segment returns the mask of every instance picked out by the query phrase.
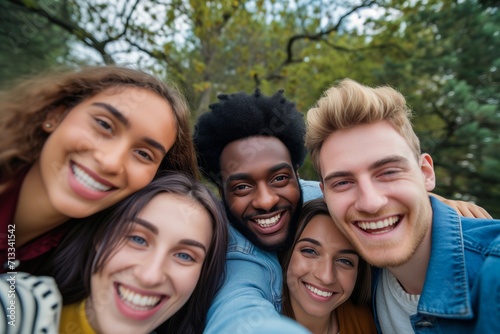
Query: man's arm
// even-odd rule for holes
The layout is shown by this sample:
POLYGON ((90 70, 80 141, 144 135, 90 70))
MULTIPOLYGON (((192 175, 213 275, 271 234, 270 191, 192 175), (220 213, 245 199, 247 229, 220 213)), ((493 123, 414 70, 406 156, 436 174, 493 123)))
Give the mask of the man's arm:
POLYGON ((433 196, 445 204, 453 208, 459 214, 465 217, 477 218, 481 218, 492 219, 492 216, 483 208, 473 203, 464 201, 452 200, 447 199, 434 193, 428 193, 433 196))

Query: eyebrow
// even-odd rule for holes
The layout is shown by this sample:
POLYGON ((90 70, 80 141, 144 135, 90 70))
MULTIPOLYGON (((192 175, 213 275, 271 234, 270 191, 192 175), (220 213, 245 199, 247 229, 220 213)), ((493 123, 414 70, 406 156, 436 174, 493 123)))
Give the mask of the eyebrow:
POLYGON ((158 229, 156 226, 149 222, 143 219, 137 217, 132 221, 146 228, 156 235, 158 235, 158 229))
POLYGON ((206 247, 201 243, 197 241, 190 239, 183 239, 178 243, 190 246, 194 246, 200 248, 206 253, 206 247))
MULTIPOLYGON (((138 224, 144 227, 152 232, 153 234, 158 235, 158 231, 159 232, 157 227, 151 223, 143 219, 136 217, 133 222, 138 224)), ((197 241, 190 239, 183 239, 179 241, 179 243, 184 245, 193 246, 200 248, 206 253, 207 251, 205 246, 201 243, 197 241)))
MULTIPOLYGON (((109 112, 121 123, 127 128, 131 127, 130 126, 130 122, 128 118, 121 112, 117 109, 111 105, 106 103, 100 102, 95 102, 91 104, 105 109, 109 112)), ((148 137, 143 137, 142 140, 148 144, 159 150, 160 150, 163 155, 166 155, 167 151, 165 147, 155 140, 148 137)))
POLYGON ((167 151, 165 147, 158 142, 148 137, 143 137, 142 140, 155 148, 161 151, 162 154, 165 155, 167 154, 167 151))
POLYGON ((123 124, 124 126, 129 127, 130 123, 127 117, 121 112, 117 109, 111 105, 106 103, 100 102, 93 102, 92 105, 101 107, 105 109, 109 112, 123 124))
MULTIPOLYGON (((298 244, 301 242, 308 242, 320 247, 322 246, 320 242, 315 239, 306 237, 298 240, 297 243, 298 244)), ((359 255, 354 249, 342 249, 337 252, 343 254, 348 254, 359 255)))
MULTIPOLYGON (((367 168, 371 171, 390 163, 408 163, 408 159, 398 155, 393 155, 388 157, 387 157, 374 162, 367 168)), ((324 181, 325 182, 329 180, 330 179, 340 177, 352 176, 352 173, 347 171, 337 171, 339 172, 334 172, 325 176, 324 181)))
MULTIPOLYGON (((236 173, 238 174, 233 174, 228 177, 226 181, 226 182, 230 182, 236 180, 246 180, 251 179, 251 177, 249 173, 236 173)), ((284 162, 273 166, 267 170, 271 173, 273 173, 283 169, 288 169, 293 170, 293 167, 288 163, 284 162)))

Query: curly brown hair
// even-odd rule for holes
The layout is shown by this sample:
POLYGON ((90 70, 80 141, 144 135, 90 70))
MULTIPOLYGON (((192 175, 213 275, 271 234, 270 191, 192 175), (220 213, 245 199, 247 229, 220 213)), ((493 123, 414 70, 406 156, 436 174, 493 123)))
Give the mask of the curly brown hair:
POLYGON ((171 106, 176 119, 177 133, 176 141, 164 158, 159 168, 158 173, 166 170, 179 171, 198 178, 198 172, 195 152, 191 136, 190 123, 190 113, 184 97, 174 85, 165 83, 150 74, 135 69, 113 66, 102 66, 100 67, 87 67, 76 70, 55 71, 34 77, 23 82, 11 89, 0 92, 0 185, 4 184, 32 165, 39 157, 40 152, 49 134, 42 130, 42 124, 51 111, 61 108, 65 109, 66 113, 84 100, 112 87, 129 86, 143 88, 151 91, 168 101, 171 106))

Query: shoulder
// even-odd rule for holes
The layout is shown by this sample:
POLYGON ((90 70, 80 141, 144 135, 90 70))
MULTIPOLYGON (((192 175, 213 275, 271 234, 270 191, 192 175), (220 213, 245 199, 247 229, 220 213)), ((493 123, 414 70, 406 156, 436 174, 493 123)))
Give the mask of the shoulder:
POLYGON ((500 220, 465 217, 459 215, 454 209, 434 198, 430 195, 433 211, 433 234, 444 235, 448 236, 453 235, 461 235, 463 242, 463 246, 467 249, 481 254, 485 256, 491 253, 500 254, 499 238, 500 232, 500 220))
POLYGON ((228 245, 226 267, 242 265, 246 262, 245 266, 250 262, 263 267, 263 269, 273 272, 281 272, 281 268, 278 260, 276 254, 277 253, 265 251, 255 245, 232 226, 229 226, 229 241, 228 245))
POLYGON ((318 198, 322 198, 323 196, 322 192, 320 188, 319 181, 307 180, 299 179, 299 183, 303 193, 304 201, 305 202, 309 201, 310 200, 318 198))
POLYGON ((491 255, 500 256, 500 220, 492 219, 483 219, 460 217, 462 228, 465 247, 473 249, 486 256, 491 255))
POLYGON ((96 334, 96 333, 89 323, 85 309, 85 305, 86 301, 82 299, 82 301, 68 305, 64 306, 61 315, 60 334, 77 332, 83 334, 96 334))
POLYGON ((27 326, 31 326, 29 332, 36 333, 58 333, 59 325, 59 318, 62 306, 62 299, 55 282, 53 278, 45 276, 33 276, 23 272, 13 273, 1 274, 0 285, 0 289, 3 293, 0 297, 0 303, 3 309, 7 311, 10 307, 14 307, 16 316, 12 319, 6 316, 10 328, 10 321, 19 327, 27 326), (16 323, 17 319, 22 319, 22 323, 16 323))

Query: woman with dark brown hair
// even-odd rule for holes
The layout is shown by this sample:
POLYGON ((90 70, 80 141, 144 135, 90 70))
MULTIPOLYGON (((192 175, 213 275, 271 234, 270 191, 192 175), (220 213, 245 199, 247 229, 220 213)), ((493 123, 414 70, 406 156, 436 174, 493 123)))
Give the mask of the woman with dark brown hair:
POLYGON ((197 176, 196 160, 189 127, 189 111, 182 95, 173 87, 142 71, 111 66, 83 68, 79 70, 48 74, 24 82, 8 91, 0 92, 0 271, 13 270, 21 262, 20 270, 33 272, 33 265, 40 263, 40 257, 57 245, 70 226, 69 219, 85 217, 107 208, 147 185, 157 173, 167 170, 177 171, 197 176))
POLYGON ((329 214, 328 209, 323 199, 316 199, 305 203, 302 210, 292 247, 284 253, 280 259, 284 276, 282 313, 287 316, 299 322, 314 334, 333 334, 342 333, 357 334, 376 333, 375 323, 369 306, 371 277, 370 266, 357 253, 352 245, 335 226, 329 214))
POLYGON ((200 182, 179 173, 169 173, 158 177, 145 187, 114 206, 92 216, 75 221, 75 227, 64 239, 44 268, 46 274, 53 276, 63 297, 64 304, 59 331, 64 333, 67 326, 80 329, 82 333, 149 333, 156 328, 156 333, 202 333, 208 308, 224 277, 225 256, 227 243, 227 226, 223 207, 215 196, 200 182))

